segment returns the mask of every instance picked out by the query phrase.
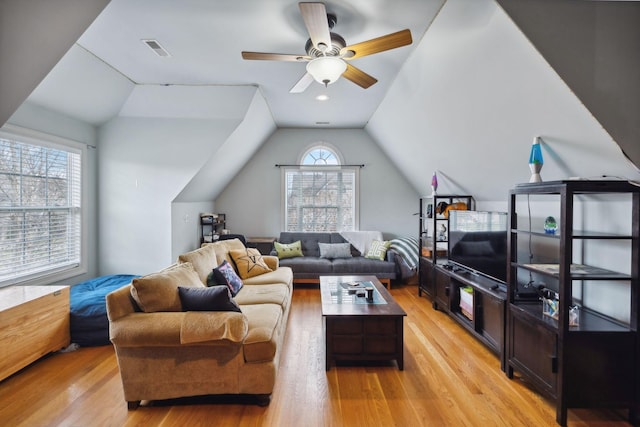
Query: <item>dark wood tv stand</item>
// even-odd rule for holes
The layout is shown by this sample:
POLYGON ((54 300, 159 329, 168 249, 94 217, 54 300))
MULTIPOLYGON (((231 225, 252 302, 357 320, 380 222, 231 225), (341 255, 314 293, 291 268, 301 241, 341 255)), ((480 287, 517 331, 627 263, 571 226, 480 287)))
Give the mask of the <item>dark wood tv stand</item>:
POLYGON ((484 344, 499 357, 502 371, 506 370, 505 333, 506 305, 507 295, 505 285, 486 277, 458 267, 451 267, 446 264, 437 264, 434 268, 435 284, 438 298, 434 307, 449 314, 452 318, 484 344), (461 300, 461 288, 471 287, 473 304, 471 313, 464 314, 460 306, 461 300))

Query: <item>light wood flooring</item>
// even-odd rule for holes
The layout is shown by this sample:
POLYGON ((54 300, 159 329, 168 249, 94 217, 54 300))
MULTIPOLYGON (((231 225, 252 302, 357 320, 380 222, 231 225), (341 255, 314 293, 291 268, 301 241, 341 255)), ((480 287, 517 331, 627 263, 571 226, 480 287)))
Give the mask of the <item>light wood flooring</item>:
MULTIPOLYGON (((53 354, 33 364, 0 383, 0 425, 9 426, 326 426, 555 426, 555 407, 529 388, 519 379, 509 380, 500 369, 498 358, 444 314, 433 310, 428 299, 417 296, 417 286, 395 286, 390 292, 408 314, 405 320, 405 371, 399 371, 394 363, 368 366, 337 366, 326 372, 318 287, 296 287, 279 374, 270 405, 262 408, 247 400, 211 398, 188 399, 175 402, 146 402, 136 411, 128 411, 123 397, 117 363, 111 346, 82 348, 74 352, 53 354)), ((569 426, 627 426, 624 411, 571 409, 569 413, 569 426)))

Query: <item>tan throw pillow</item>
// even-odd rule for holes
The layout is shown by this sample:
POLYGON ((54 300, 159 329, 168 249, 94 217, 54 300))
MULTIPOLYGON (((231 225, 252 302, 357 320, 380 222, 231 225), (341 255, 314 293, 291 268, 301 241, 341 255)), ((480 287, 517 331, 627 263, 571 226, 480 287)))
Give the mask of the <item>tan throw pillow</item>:
POLYGON ((179 296, 178 287, 204 287, 200 280, 191 263, 183 263, 181 264, 176 264, 159 272, 150 274, 140 278, 136 278, 132 281, 131 294, 133 298, 141 309, 145 312, 172 311, 182 311, 182 305, 179 296))
POLYGON ((218 264, 214 245, 205 245, 200 248, 193 251, 182 254, 178 257, 178 263, 185 263, 190 262, 198 275, 202 283, 206 285, 207 276, 218 264))
POLYGON ((252 277, 269 272, 273 271, 265 262, 262 257, 262 256, 258 250, 254 248, 246 248, 242 250, 231 250, 229 253, 235 264, 239 275, 242 279, 246 279, 252 277))

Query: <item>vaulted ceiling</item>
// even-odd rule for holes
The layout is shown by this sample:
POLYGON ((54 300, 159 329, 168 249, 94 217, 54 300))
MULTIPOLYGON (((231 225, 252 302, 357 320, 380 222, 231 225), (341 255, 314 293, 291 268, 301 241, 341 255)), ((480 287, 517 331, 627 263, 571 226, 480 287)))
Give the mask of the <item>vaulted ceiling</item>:
MULTIPOLYGON (((317 126, 361 128, 365 126, 404 62, 408 59, 445 0, 407 0, 381 1, 361 0, 325 2, 327 11, 338 18, 332 32, 340 34, 348 44, 354 44, 408 28, 415 42, 410 45, 352 60, 351 63, 378 80, 372 87, 364 89, 343 78, 327 87, 315 82, 304 93, 290 94, 289 90, 305 73, 305 63, 242 60, 241 51, 305 54, 305 44, 309 36, 297 2, 289 0, 228 0, 224 1, 192 0, 178 2, 170 0, 112 0, 49 75, 30 96, 30 101, 98 125, 105 122, 121 111, 134 86, 229 87, 254 85, 259 87, 278 127, 310 127, 317 126), (160 57, 142 41, 155 39, 171 56, 160 57), (315 98, 319 95, 327 95, 329 99, 321 102, 315 98)), ((217 103, 224 106, 234 98, 231 88, 217 103)), ((142 107, 152 116, 159 104, 150 101, 142 107)))
MULTIPOLYGON (((308 35, 296 1, 226 0, 222 1, 188 0, 177 2, 169 0, 92 0, 79 6, 72 0, 26 4, 17 0, 0 2, 0 53, 4 59, 16 52, 22 61, 5 61, 0 66, 0 86, 3 96, 1 116, 3 122, 16 107, 13 86, 36 87, 27 100, 33 103, 98 126, 118 115, 190 117, 224 117, 239 114, 248 85, 259 89, 277 127, 365 127, 392 85, 403 65, 409 60, 445 4, 446 0, 361 0, 325 2, 327 10, 338 17, 334 31, 345 38, 349 45, 407 28, 415 40, 411 45, 354 60, 355 65, 378 79, 378 83, 366 90, 343 78, 326 88, 315 82, 302 94, 290 94, 289 90, 304 73, 304 64, 292 62, 244 61, 239 53, 244 50, 285 53, 303 53, 308 35), (159 57, 143 43, 146 38, 156 40, 170 53, 169 57, 159 57), (37 61, 55 63, 56 55, 62 58, 47 76, 37 61), (207 88, 208 99, 185 98, 185 94, 193 94, 197 88, 207 88), (154 95, 160 91, 173 94, 168 102, 158 102, 154 95), (58 51, 64 38, 71 47, 64 55, 58 51), (315 100, 319 94, 329 95, 329 101, 315 100), (25 82, 14 79, 16 75, 30 77, 25 82), (93 23, 85 20, 93 14, 98 16, 93 23), (14 37, 21 31, 30 37, 14 37), (19 28, 25 22, 31 24, 29 28, 19 28)), ((640 133, 640 82, 637 77, 640 66, 640 30, 633 23, 640 19, 638 2, 600 2, 565 0, 496 0, 635 164, 640 164, 640 148, 636 142, 640 133)))

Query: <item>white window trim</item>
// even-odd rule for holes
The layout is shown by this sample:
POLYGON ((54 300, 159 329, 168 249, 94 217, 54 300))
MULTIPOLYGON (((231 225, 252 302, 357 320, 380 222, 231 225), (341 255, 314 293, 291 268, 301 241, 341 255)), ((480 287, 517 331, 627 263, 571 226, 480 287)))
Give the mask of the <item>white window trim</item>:
POLYGON ((56 270, 49 270, 45 272, 36 273, 16 279, 7 280, 0 282, 0 287, 18 284, 23 285, 45 285, 68 279, 88 272, 87 248, 88 236, 87 203, 88 191, 87 144, 65 138, 10 124, 6 124, 0 128, 0 136, 9 139, 17 139, 22 142, 54 148, 77 151, 81 157, 81 216, 80 263, 74 266, 62 267, 56 270))

